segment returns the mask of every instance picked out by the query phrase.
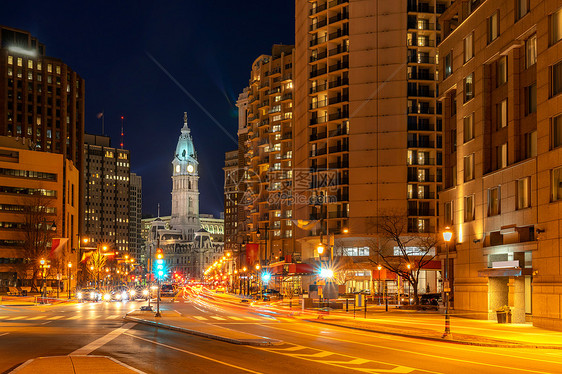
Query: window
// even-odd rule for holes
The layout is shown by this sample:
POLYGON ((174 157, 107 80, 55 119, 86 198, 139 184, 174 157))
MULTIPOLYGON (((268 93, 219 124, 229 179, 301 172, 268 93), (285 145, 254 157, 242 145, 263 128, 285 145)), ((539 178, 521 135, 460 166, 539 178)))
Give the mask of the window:
POLYGON ((474 220, 475 216, 474 197, 474 195, 464 196, 464 221, 467 222, 474 220))
POLYGON ((451 130, 451 151, 452 153, 456 152, 457 148, 457 131, 458 130, 455 129, 451 130))
POLYGON ((474 55, 473 48, 474 44, 473 39, 473 33, 470 33, 464 40, 464 61, 465 63, 471 59, 474 55))
POLYGON ((444 78, 445 78, 449 77, 452 73, 453 72, 452 65, 452 51, 444 57, 444 78))
POLYGON ((500 213, 501 208, 500 203, 500 186, 488 189, 488 216, 492 216, 499 215, 500 213))
POLYGON ((537 98, 536 83, 533 84, 525 88, 525 94, 526 98, 525 107, 525 114, 528 115, 536 112, 537 108, 537 98))
POLYGON ((550 39, 550 45, 554 44, 559 41, 562 37, 562 8, 557 11, 551 15, 549 17, 550 39))
POLYGON ((468 142, 474 138, 474 113, 473 113, 468 116, 464 117, 463 122, 463 129, 464 143, 468 142))
POLYGON ((464 157, 464 181, 466 182, 471 180, 474 179, 474 154, 470 154, 470 155, 464 157))
POLYGON ((556 148, 562 145, 562 115, 559 115, 553 118, 552 117, 551 126, 551 137, 552 141, 551 148, 556 148))
POLYGON ((496 147, 496 168, 499 169, 507 167, 507 143, 505 143, 501 145, 496 147))
POLYGON ((530 0, 516 0, 516 20, 518 20, 524 16, 529 12, 529 4, 530 0))
POLYGON ((502 56, 497 62, 497 67, 496 86, 498 87, 506 83, 507 81, 507 56, 502 56))
POLYGON ((464 101, 465 103, 470 100, 474 97, 474 90, 473 92, 474 86, 473 81, 474 77, 474 73, 470 73, 464 80, 464 101))
POLYGON ((552 171, 552 201, 555 201, 562 200, 562 167, 560 167, 553 170, 552 171))
POLYGON ((526 55, 526 68, 528 68, 536 63, 537 59, 537 37, 535 33, 534 35, 528 38, 525 43, 526 55))
POLYGON ((454 204, 453 206, 453 201, 449 201, 444 203, 444 224, 447 225, 452 225, 454 224, 453 217, 453 210, 454 204))
POLYGON ((506 127, 507 125, 507 99, 503 99, 500 103, 496 105, 497 119, 497 124, 496 129, 498 130, 506 127))
POLYGON ((525 158, 537 157, 537 132, 536 130, 525 134, 525 140, 524 138, 525 146, 525 158))
POLYGON ((488 18, 488 43, 490 43, 496 39, 499 35, 499 11, 497 11, 488 18))
POLYGON ((531 191, 530 184, 531 180, 529 176, 525 178, 519 179, 516 182, 516 209, 518 210, 527 208, 531 206, 531 191))
POLYGON ((551 95, 554 96, 562 92, 562 62, 560 62, 551 67, 551 95))

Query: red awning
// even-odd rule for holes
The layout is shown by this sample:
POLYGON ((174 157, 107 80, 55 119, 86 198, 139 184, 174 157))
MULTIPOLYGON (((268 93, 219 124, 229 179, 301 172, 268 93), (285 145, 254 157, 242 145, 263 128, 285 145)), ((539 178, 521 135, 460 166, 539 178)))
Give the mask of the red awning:
POLYGON ((312 274, 314 270, 312 265, 304 263, 284 263, 282 264, 275 264, 269 267, 268 268, 270 273, 274 276, 278 276, 285 275, 289 276, 293 275, 297 275, 312 274))
POLYGON ((441 268, 441 261, 437 260, 433 260, 422 266, 422 269, 427 270, 440 270, 441 268))

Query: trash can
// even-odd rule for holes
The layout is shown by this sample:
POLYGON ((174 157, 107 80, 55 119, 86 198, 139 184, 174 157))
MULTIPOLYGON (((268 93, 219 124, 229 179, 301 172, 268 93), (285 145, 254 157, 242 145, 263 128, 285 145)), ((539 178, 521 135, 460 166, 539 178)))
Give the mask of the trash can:
POLYGON ((505 311, 497 311, 497 322, 501 324, 505 324, 507 321, 507 312, 505 311))

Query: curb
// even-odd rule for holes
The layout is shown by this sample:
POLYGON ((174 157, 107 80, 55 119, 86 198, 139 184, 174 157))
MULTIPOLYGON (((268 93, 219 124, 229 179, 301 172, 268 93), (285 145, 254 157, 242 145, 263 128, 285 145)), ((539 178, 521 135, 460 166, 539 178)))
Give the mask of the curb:
POLYGON ((282 341, 267 338, 261 339, 235 339, 203 332, 180 327, 153 321, 146 320, 134 317, 125 316, 122 318, 126 321, 135 322, 156 327, 180 332, 215 340, 222 341, 238 345, 261 346, 269 346, 282 344, 282 341))
POLYGON ((377 330, 343 325, 318 320, 304 319, 304 321, 321 324, 356 330, 389 335, 426 340, 447 343, 462 345, 503 348, 521 348, 544 349, 562 350, 562 345, 544 345, 524 344, 506 341, 505 343, 493 343, 475 342, 451 339, 443 339, 425 336, 416 335, 394 332, 377 330))
MULTIPOLYGON (((72 357, 77 357, 100 358, 106 358, 119 365, 123 367, 139 374, 146 374, 142 371, 124 363, 114 358, 109 356, 97 355, 78 355, 72 357)), ((70 356, 62 356, 42 356, 31 359, 28 360, 19 365, 12 370, 6 373, 17 373, 21 371, 26 367, 36 360, 41 359, 62 358, 66 358, 70 356)))

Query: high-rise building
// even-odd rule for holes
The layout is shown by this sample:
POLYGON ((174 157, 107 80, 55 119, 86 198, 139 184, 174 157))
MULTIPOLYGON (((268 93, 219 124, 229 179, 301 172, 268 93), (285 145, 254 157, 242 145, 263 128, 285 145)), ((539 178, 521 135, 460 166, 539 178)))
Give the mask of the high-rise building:
POLYGON ((84 234, 91 242, 95 246, 102 243, 109 245, 112 249, 125 252, 129 250, 130 203, 129 199, 130 189, 130 156, 128 150, 111 148, 110 137, 86 134, 84 150, 85 212, 85 223, 84 234))
POLYGON ((49 282, 56 279, 57 272, 64 274, 63 281, 66 289, 68 285, 68 271, 65 266, 70 261, 74 266, 71 276, 71 287, 75 286, 75 271, 78 258, 74 249, 78 247, 79 209, 79 172, 72 161, 68 160, 62 155, 35 151, 36 147, 26 139, 17 140, 13 137, 0 137, 0 289, 5 290, 11 286, 31 286, 30 281, 34 271, 38 272, 39 260, 42 258, 49 262, 52 268, 46 275, 49 282), (59 252, 51 254, 51 243, 54 238, 68 238, 67 245, 59 252))
POLYGON ((239 189, 240 175, 239 177, 238 157, 239 151, 237 150, 225 152, 225 165, 223 169, 225 174, 224 189, 224 241, 225 251, 229 251, 237 254, 239 249, 238 244, 238 231, 238 205, 240 197, 239 189))
MULTIPOLYGON (((442 186, 442 125, 441 106, 437 101, 438 55, 436 45, 441 41, 437 20, 450 2, 437 0, 386 1, 340 0, 320 0, 316 1, 296 1, 294 144, 295 173, 310 173, 295 178, 295 219, 317 220, 321 223, 311 230, 296 230, 303 257, 313 258, 321 235, 333 235, 341 254, 352 256, 368 256, 369 252, 355 249, 371 247, 382 217, 389 214, 397 214, 407 219, 407 234, 435 233, 437 226, 437 196, 442 186), (350 234, 343 234, 345 228, 350 234)), ((372 290, 370 272, 363 272, 369 275, 361 279, 362 287, 372 290)), ((433 271, 430 287, 435 290, 438 284, 433 271)), ((421 284, 420 289, 427 290, 426 284, 421 284)))
POLYGON ((272 55, 260 55, 252 65, 249 85, 240 96, 237 105, 239 109, 239 169, 244 169, 245 173, 239 180, 242 189, 238 203, 238 214, 246 219, 238 222, 236 244, 242 243, 258 245, 259 259, 263 265, 283 261, 291 261, 291 256, 294 252, 293 229, 291 221, 293 216, 291 196, 293 147, 292 143, 293 129, 293 46, 285 45, 273 45, 272 55))
POLYGON ((79 170, 82 165, 84 134, 84 80, 75 72, 58 58, 46 56, 46 47, 28 32, 8 27, 0 26, 0 105, 3 113, 0 117, 0 135, 29 139, 35 150, 63 154, 67 159, 72 160, 79 170))
POLYGON ((129 254, 140 261, 142 241, 141 234, 142 204, 142 177, 132 172, 130 174, 129 197, 129 254))
POLYGON ((454 244, 450 246, 454 279, 454 308, 464 315, 487 319, 496 319, 496 309, 506 306, 511 307, 512 321, 520 323, 531 319, 536 326, 562 329, 562 316, 559 306, 562 295, 562 274, 559 247, 560 240, 562 168, 562 117, 559 109, 562 105, 562 8, 561 1, 489 0, 485 1, 457 1, 441 16, 444 38, 439 47, 441 74, 439 89, 444 111, 445 153, 445 189, 440 195, 441 224, 451 226, 454 232, 454 244))

